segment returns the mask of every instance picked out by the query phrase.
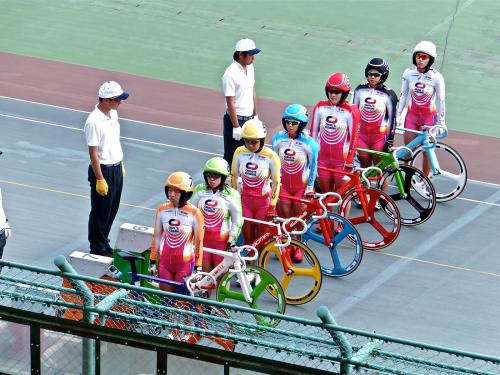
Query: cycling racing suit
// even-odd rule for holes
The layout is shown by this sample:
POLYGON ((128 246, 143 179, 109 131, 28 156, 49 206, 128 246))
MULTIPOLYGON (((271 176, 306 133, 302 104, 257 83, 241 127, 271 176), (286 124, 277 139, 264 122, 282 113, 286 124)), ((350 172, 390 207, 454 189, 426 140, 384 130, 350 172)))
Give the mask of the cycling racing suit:
MULTIPOLYGON (((207 183, 203 183, 196 186, 191 202, 194 206, 199 208, 203 215, 205 227, 203 247, 225 250, 228 243, 236 244, 238 238, 240 234, 243 223, 241 202, 241 198, 238 191, 226 185, 223 189, 214 191, 208 187, 207 183)), ((203 253, 204 262, 215 265, 221 262, 224 258, 208 252, 203 253)))
POLYGON ((204 222, 203 216, 200 210, 188 202, 182 208, 175 207, 172 203, 168 202, 159 206, 156 211, 153 240, 152 245, 152 259, 156 259, 156 254, 159 254, 158 271, 159 277, 180 282, 184 282, 184 277, 191 273, 195 262, 197 267, 202 265, 203 250, 204 222), (199 247, 199 254, 195 254, 195 248, 198 243, 199 247))
POLYGON ((397 96, 393 90, 382 84, 372 89, 368 84, 358 85, 354 92, 353 101, 353 105, 359 108, 360 116, 360 123, 359 138, 357 147, 380 151, 386 150, 387 141, 392 141, 394 137, 397 103, 397 96))
POLYGON ((231 181, 232 187, 238 190, 241 194, 242 202, 243 216, 260 220, 264 220, 269 206, 276 206, 277 201, 280 189, 280 172, 281 164, 278 155, 268 147, 264 146, 260 152, 256 153, 249 151, 245 146, 241 146, 235 152, 233 159, 231 170, 232 179, 231 181))
POLYGON ((438 71, 431 68, 426 73, 421 73, 415 68, 411 69, 406 69, 403 76, 401 95, 397 113, 398 119, 406 106, 408 109, 405 120, 405 127, 411 129, 420 130, 423 125, 445 124, 445 86, 443 77, 438 71))
MULTIPOLYGON (((278 154, 281 162, 281 194, 290 195, 301 199, 304 194, 306 187, 312 192, 317 172, 317 164, 319 148, 319 144, 311 137, 303 132, 295 139, 290 138, 287 131, 283 130, 275 134, 272 141, 273 150, 278 154)), ((280 197, 280 201, 288 201, 286 198, 280 197)))
MULTIPOLYGON (((333 106, 330 101, 319 101, 313 109, 311 128, 311 134, 314 139, 318 141, 320 148, 318 156, 318 166, 337 169, 343 169, 345 165, 352 165, 357 145, 359 126, 359 111, 355 106, 351 106, 345 102, 338 106, 333 106)), ((318 176, 331 176, 331 172, 318 169, 318 176)))

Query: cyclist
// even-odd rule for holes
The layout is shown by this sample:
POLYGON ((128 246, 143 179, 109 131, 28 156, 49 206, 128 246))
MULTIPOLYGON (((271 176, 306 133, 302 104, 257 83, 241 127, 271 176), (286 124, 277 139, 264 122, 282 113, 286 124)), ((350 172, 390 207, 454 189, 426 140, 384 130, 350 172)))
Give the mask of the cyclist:
MULTIPOLYGON (((415 66, 413 69, 406 69, 403 74, 401 96, 397 111, 397 115, 398 123, 404 109, 407 108, 407 112, 404 123, 405 128, 416 130, 421 130, 424 125, 437 125, 445 126, 445 85, 443 76, 436 70, 431 68, 437 56, 436 46, 431 41, 421 41, 415 46, 412 56, 412 61, 415 66)), ((428 175, 430 171, 430 166, 426 155, 424 155, 423 162, 423 172, 428 175)), ((416 136, 408 131, 404 136, 405 143, 409 142, 416 136)))
MULTIPOLYGON (((280 188, 280 161, 278 155, 271 149, 263 145, 267 133, 262 122, 256 119, 251 119, 244 123, 242 130, 242 138, 245 144, 236 149, 233 159, 231 170, 232 179, 231 183, 233 188, 238 189, 241 195, 243 216, 250 218, 261 220, 269 219, 276 216, 276 205, 280 188)), ((253 222, 245 221, 242 230, 245 243, 249 244, 257 236, 257 226, 253 222)))
MULTIPOLYGON (((351 89, 348 76, 340 72, 334 72, 327 80, 325 86, 325 92, 327 100, 318 102, 314 107, 312 114, 311 133, 313 138, 318 141, 320 148, 318 156, 318 166, 339 169, 352 169, 353 161, 356 148, 359 128, 359 112, 357 108, 348 104, 346 100, 351 89)), ((322 192, 334 191, 344 185, 348 180, 341 175, 318 169, 318 183, 322 192)))
MULTIPOLYGON (((358 147, 364 148, 377 151, 388 151, 393 145, 396 118, 397 100, 397 96, 393 90, 383 85, 389 75, 389 66, 386 61, 381 58, 373 58, 368 63, 365 69, 366 84, 362 84, 357 86, 354 92, 353 99, 353 105, 359 108, 360 116, 360 126, 358 143, 358 147)), ((358 155, 361 167, 367 167, 377 163, 379 158, 363 152, 358 152, 358 155)))
MULTIPOLYGON (((177 282, 184 282, 184 278, 192 273, 195 265, 197 271, 201 271, 202 267, 203 253, 204 219, 200 210, 188 202, 193 193, 193 181, 191 176, 184 172, 174 172, 168 178, 165 184, 165 191, 168 201, 159 206, 156 211, 152 247, 152 260, 158 259, 158 277, 177 282)), ((160 282, 160 289, 168 291, 175 291, 176 287, 160 282)))
MULTIPOLYGON (((235 245, 240 234, 243 223, 241 203, 241 198, 239 192, 226 184, 226 179, 229 175, 229 167, 227 161, 220 157, 215 157, 208 160, 204 166, 203 175, 205 182, 197 185, 194 192, 191 202, 194 206, 200 209, 204 217, 205 228, 203 245, 208 248, 212 248, 220 250, 225 250, 229 246, 235 245)), ((222 261, 223 257, 208 252, 204 252, 203 257, 203 270, 207 272, 211 271, 214 267, 222 261)))
MULTIPOLYGON (((308 117, 306 108, 299 104, 293 104, 286 107, 282 116, 282 123, 285 130, 277 132, 274 136, 272 142, 273 149, 279 156, 281 163, 281 193, 299 198, 311 196, 314 192, 314 184, 317 172, 317 161, 319 149, 319 144, 311 137, 303 131, 308 123, 308 117)), ((304 204, 287 199, 280 194, 278 205, 280 216, 287 218, 297 216, 306 209, 304 204)), ((302 250, 298 248, 294 248, 291 256, 294 261, 299 262, 303 260, 302 250)))

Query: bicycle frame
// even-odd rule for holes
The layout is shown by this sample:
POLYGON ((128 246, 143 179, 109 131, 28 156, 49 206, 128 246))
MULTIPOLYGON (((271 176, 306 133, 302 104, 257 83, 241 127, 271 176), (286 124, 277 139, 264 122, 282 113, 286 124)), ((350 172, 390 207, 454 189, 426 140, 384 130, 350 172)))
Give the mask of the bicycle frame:
POLYGON ((252 246, 245 245, 240 247, 239 247, 237 252, 229 252, 208 248, 204 248, 203 251, 224 257, 223 261, 216 266, 209 272, 200 272, 187 278, 186 281, 186 286, 191 295, 194 295, 195 291, 207 289, 211 289, 220 277, 227 272, 237 273, 237 276, 240 283, 242 292, 246 302, 251 304, 252 300, 251 294, 252 290, 251 284, 243 272, 246 268, 246 261, 252 261, 258 259, 258 251, 252 246), (254 255, 251 257, 246 257, 241 255, 241 250, 253 251, 254 255), (201 279, 194 281, 195 278, 200 278, 198 277, 203 276, 201 279))
POLYGON ((444 128, 438 125, 430 127, 423 127, 427 130, 419 131, 402 127, 396 127, 396 129, 405 132, 416 134, 415 138, 405 145, 405 149, 402 149, 397 152, 397 157, 403 159, 411 157, 410 150, 415 150, 418 146, 422 145, 422 147, 429 159, 433 175, 437 175, 441 174, 441 169, 437 158, 434 149, 437 143, 437 139, 444 139, 447 135, 447 131, 445 131, 445 135, 441 136, 437 136, 432 133, 444 128))
POLYGON ((382 172, 378 167, 370 167, 361 169, 355 168, 350 172, 347 171, 318 166, 318 169, 320 169, 335 173, 344 175, 349 177, 349 181, 344 185, 337 190, 336 191, 340 196, 344 196, 350 189, 355 189, 359 199, 361 206, 363 212, 364 220, 369 221, 371 217, 368 211, 368 203, 364 194, 359 194, 365 189, 363 186, 363 181, 369 189, 369 181, 363 174, 371 170, 376 170, 381 176, 382 172), (362 170, 362 173, 357 173, 362 170))
MULTIPOLYGON (((274 228, 265 233, 271 233, 273 234, 272 238, 276 239, 276 245, 280 250, 282 262, 283 270, 288 276, 292 272, 291 268, 293 264, 289 253, 285 252, 284 249, 291 244, 291 235, 300 235, 306 232, 307 228, 306 222, 302 219, 294 217, 288 218, 287 219, 276 217, 273 222, 265 221, 249 218, 244 218, 245 221, 249 221, 274 228), (300 222, 303 226, 302 230, 293 230, 290 232, 285 226, 293 221, 300 222), (283 237, 287 238, 283 244, 281 241, 283 237)), ((251 244, 254 246, 255 241, 251 244)), ((296 222, 294 226, 297 227, 296 222)))
MULTIPOLYGON (((399 160, 397 156, 398 151, 403 148, 407 149, 411 156, 413 156, 413 153, 411 149, 405 146, 397 148, 392 152, 384 152, 361 148, 357 148, 357 151, 364 152, 373 155, 378 156, 380 159, 374 167, 378 168, 382 171, 389 167, 391 170, 397 171, 399 167, 399 160)), ((404 182, 403 178, 400 173, 395 173, 394 177, 395 177, 396 184, 401 197, 406 198, 407 195, 404 190, 404 182)), ((369 172, 365 174, 368 179, 372 178, 376 178, 375 172, 369 172)))
MULTIPOLYGON (((282 195, 281 196, 302 202, 307 204, 306 209, 297 217, 289 221, 289 226, 286 231, 292 234, 297 230, 298 225, 305 221, 306 222, 315 215, 321 215, 326 209, 325 203, 327 205, 334 204, 336 200, 332 197, 334 196, 338 199, 341 197, 335 193, 327 193, 322 195, 321 199, 312 201, 317 204, 311 204, 311 201, 303 199, 303 200, 293 197, 282 195)), ((253 241, 250 246, 261 249, 274 238, 278 235, 278 232, 275 224, 273 228, 265 232, 253 241)), ((266 224, 270 224, 268 221, 266 224)), ((289 258, 288 261, 292 261, 289 258)))

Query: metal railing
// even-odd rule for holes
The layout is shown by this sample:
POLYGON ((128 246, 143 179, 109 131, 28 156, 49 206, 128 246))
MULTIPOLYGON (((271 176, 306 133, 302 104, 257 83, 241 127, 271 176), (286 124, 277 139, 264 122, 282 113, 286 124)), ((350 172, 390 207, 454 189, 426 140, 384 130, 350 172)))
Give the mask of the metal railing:
POLYGON ((231 373, 233 369, 242 368, 262 373, 311 374, 347 374, 355 372, 377 374, 500 374, 500 358, 465 352, 337 326, 326 308, 317 309, 320 321, 307 320, 149 289, 74 274, 60 257, 56 262, 65 272, 0 261, 0 312, 2 331, 11 333, 0 337, 0 372, 10 374, 39 373, 84 374, 117 373, 123 367, 129 374, 134 366, 141 368, 136 372, 149 373, 144 369, 150 365, 152 373, 163 374, 174 365, 177 374, 209 373, 231 373), (258 324, 259 316, 272 317, 281 320, 275 329, 258 324), (118 345, 143 349, 130 352, 116 349, 118 345))

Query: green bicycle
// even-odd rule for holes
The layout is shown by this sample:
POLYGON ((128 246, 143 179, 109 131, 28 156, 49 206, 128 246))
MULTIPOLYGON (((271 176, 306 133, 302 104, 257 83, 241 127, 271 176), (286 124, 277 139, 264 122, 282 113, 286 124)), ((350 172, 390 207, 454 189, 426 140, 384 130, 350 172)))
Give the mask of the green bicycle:
MULTIPOLYGON (((371 180, 377 182, 377 188, 385 190, 389 194, 396 204, 401 214, 401 224, 407 226, 412 226, 421 224, 428 220, 432 215, 435 209, 437 203, 435 190, 431 181, 422 171, 410 165, 400 164, 396 155, 397 151, 405 146, 393 150, 393 152, 382 152, 361 148, 357 148, 358 151, 364 152, 381 158, 375 166, 383 170, 382 176, 377 176, 375 172, 371 171, 366 174, 371 180)), ((390 212, 385 212, 390 215, 390 212)))

